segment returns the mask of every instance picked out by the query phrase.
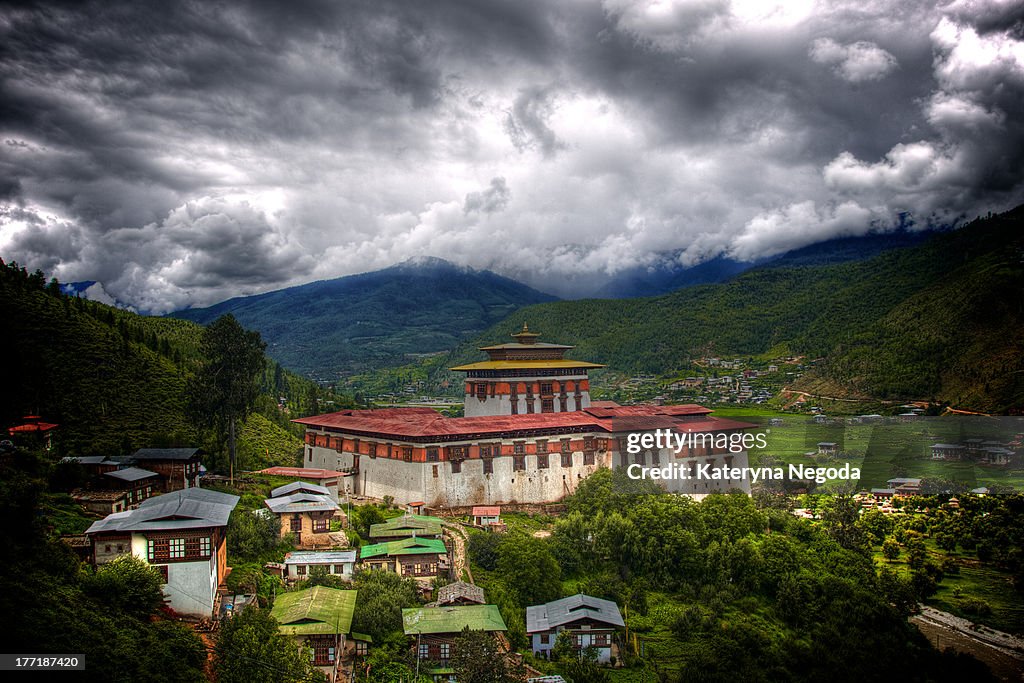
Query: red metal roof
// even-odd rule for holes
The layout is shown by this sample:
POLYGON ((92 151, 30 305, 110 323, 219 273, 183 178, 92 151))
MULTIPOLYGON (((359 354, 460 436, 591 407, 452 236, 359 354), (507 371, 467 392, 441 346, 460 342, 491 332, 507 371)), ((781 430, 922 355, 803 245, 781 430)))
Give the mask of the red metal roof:
POLYGON ((58 424, 42 422, 40 416, 25 416, 23 424, 17 425, 9 428, 8 431, 10 435, 39 432, 46 432, 58 427, 58 424))
POLYGON ((711 410, 698 405, 661 406, 649 404, 636 406, 601 406, 570 412, 500 416, 446 417, 429 408, 394 408, 378 410, 349 410, 292 420, 304 425, 346 432, 418 439, 434 437, 467 436, 547 429, 583 428, 593 431, 616 432, 671 428, 681 432, 690 431, 697 432, 752 427, 756 425, 729 420, 710 417, 711 410), (705 417, 699 420, 679 420, 683 417, 705 417))
POLYGON ((477 506, 472 508, 472 516, 500 516, 500 506, 477 506))
POLYGON ((257 473, 276 476, 306 478, 323 479, 346 476, 346 473, 331 470, 310 468, 306 468, 275 466, 258 471, 257 473))
POLYGON ((305 425, 346 431, 412 437, 464 435, 572 427, 588 427, 605 430, 601 420, 583 412, 552 413, 502 416, 484 416, 451 418, 443 416, 432 409, 410 408, 407 412, 402 409, 347 411, 297 419, 292 421, 305 425))
POLYGON ((600 417, 653 416, 671 416, 704 415, 711 414, 712 410, 696 404, 670 405, 659 405, 649 404, 630 406, 624 406, 613 404, 608 406, 602 401, 600 405, 594 404, 582 411, 600 417))

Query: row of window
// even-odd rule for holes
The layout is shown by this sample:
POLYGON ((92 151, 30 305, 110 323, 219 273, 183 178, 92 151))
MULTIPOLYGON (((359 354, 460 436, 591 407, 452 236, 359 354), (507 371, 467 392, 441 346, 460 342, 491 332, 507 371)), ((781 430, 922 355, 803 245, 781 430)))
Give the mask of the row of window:
POLYGON ((418 647, 418 658, 421 660, 438 660, 446 663, 451 657, 451 644, 447 642, 433 644, 421 642, 418 647))
MULTIPOLYGON (((330 531, 330 518, 314 518, 312 521, 312 533, 325 533, 330 531)), ((299 513, 295 513, 289 521, 289 531, 297 533, 302 532, 302 518, 299 513)))
MULTIPOLYGON (((541 398, 541 413, 554 413, 554 398, 541 398)), ((519 415, 518 396, 516 393, 512 393, 510 397, 511 402, 510 409, 511 414, 515 415, 519 415)), ((535 411, 535 404, 532 399, 532 395, 527 395, 527 399, 525 402, 526 410, 526 414, 533 414, 535 411)), ((559 404, 560 412, 569 412, 568 405, 568 400, 566 396, 559 397, 559 404)), ((574 395, 577 407, 581 404, 582 396, 578 393, 574 395)))
POLYGON ((312 566, 321 566, 326 567, 329 573, 340 575, 345 575, 345 565, 341 564, 337 564, 335 565, 295 565, 295 571, 298 576, 303 576, 307 575, 308 568, 312 566))
MULTIPOLYGON (((605 633, 589 634, 577 634, 575 636, 575 646, 580 649, 588 645, 600 647, 608 646, 610 643, 609 635, 605 633)), ((551 634, 539 634, 539 644, 546 645, 554 644, 551 634)))
MULTIPOLYGON (((513 455, 513 471, 526 471, 526 455, 513 455)), ((550 463, 549 454, 538 454, 537 459, 537 469, 549 469, 550 463)), ((572 452, 564 452, 560 454, 560 467, 571 467, 573 456, 572 452)), ((483 474, 493 474, 493 458, 487 457, 482 459, 483 469, 483 474)), ((584 465, 593 465, 595 461, 595 453, 587 450, 584 454, 584 465)), ((450 462, 452 474, 461 473, 462 460, 455 460, 450 462)), ((436 464, 432 470, 433 478, 438 478, 440 473, 436 464)), ((656 457, 653 464, 657 464, 656 457)))
MULTIPOLYGON (((447 446, 447 455, 449 460, 469 459, 470 450, 469 444, 447 446)), ((595 449, 603 451, 608 448, 608 438, 583 437, 583 451, 591 451, 595 449)), ((386 457, 391 458, 394 453, 399 453, 404 461, 409 462, 413 461, 413 446, 407 446, 395 447, 387 443, 386 448, 386 457)), ((479 444, 480 458, 498 457, 501 453, 501 444, 497 443, 491 444, 479 444)), ((431 446, 426 448, 426 462, 440 462, 441 447, 431 446)), ((549 451, 549 442, 545 439, 538 439, 535 443, 537 453, 545 453, 549 451)), ((566 438, 559 441, 559 448, 562 453, 567 453, 572 451, 571 439, 566 438)), ((513 454, 525 454, 525 442, 518 441, 513 444, 513 454)), ((378 445, 375 441, 368 444, 369 455, 374 458, 377 454, 378 445)), ((358 453, 358 439, 354 447, 358 453)))
POLYGON ((148 539, 147 556, 150 563, 158 562, 185 561, 206 559, 211 556, 212 545, 211 538, 207 536, 199 537, 173 538, 166 538, 148 539))
POLYGON ((437 563, 401 563, 402 575, 409 576, 435 576, 437 573, 437 563))

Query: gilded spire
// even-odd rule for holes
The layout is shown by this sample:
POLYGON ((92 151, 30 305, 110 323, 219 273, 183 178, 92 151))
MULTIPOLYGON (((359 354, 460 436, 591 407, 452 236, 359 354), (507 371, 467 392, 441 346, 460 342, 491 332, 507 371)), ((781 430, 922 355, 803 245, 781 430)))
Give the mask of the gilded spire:
POLYGON ((517 342, 521 344, 534 344, 540 335, 529 331, 528 324, 524 323, 522 330, 517 333, 513 333, 511 336, 516 339, 517 342))

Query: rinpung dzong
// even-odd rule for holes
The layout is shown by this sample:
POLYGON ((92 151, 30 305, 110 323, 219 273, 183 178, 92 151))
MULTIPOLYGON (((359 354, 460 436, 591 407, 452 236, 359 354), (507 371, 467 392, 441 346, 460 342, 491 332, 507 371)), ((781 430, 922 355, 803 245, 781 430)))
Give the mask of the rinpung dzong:
MULTIPOLYGON (((490 360, 451 368, 466 373, 465 417, 448 418, 429 408, 395 408, 371 410, 347 410, 294 420, 306 426, 304 468, 340 470, 348 474, 343 485, 348 492, 375 498, 393 497, 398 504, 424 500, 432 507, 458 507, 504 503, 544 503, 556 501, 573 492, 578 483, 599 468, 630 465, 663 466, 673 460, 691 468, 705 464, 715 467, 743 468, 749 464, 746 451, 733 452, 712 446, 687 448, 679 452, 651 450, 629 455, 625 450, 627 434, 669 428, 681 433, 736 433, 754 425, 711 416, 711 410, 698 405, 652 405, 622 406, 611 401, 590 401, 588 371, 602 365, 563 358, 571 346, 543 343, 525 326, 512 343, 483 347, 490 360)), ((747 480, 691 480, 662 481, 669 491, 697 496, 734 489, 750 492, 747 480)))

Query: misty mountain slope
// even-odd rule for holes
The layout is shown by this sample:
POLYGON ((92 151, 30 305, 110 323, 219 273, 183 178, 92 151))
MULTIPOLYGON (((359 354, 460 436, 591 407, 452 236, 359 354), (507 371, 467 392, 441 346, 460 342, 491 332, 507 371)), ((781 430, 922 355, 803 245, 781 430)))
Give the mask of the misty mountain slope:
POLYGON ((826 381, 833 391, 853 391, 883 398, 934 398, 994 411, 1012 409, 1020 394, 1024 337, 1024 287, 1021 280, 1024 207, 949 232, 935 234, 920 245, 883 252, 871 259, 831 265, 756 268, 725 283, 695 286, 657 297, 627 300, 588 300, 555 302, 525 308, 451 353, 450 366, 480 356, 475 347, 505 340, 510 331, 526 322, 546 340, 574 344, 573 357, 607 364, 613 369, 628 372, 665 373, 703 355, 754 355, 786 342, 793 352, 826 360, 806 382, 826 381))
POLYGON ((341 375, 409 361, 408 355, 443 352, 501 320, 524 305, 555 300, 551 296, 491 272, 460 267, 438 258, 423 258, 378 271, 303 285, 254 296, 235 298, 207 308, 180 311, 171 315, 205 324, 228 312, 235 316, 243 326, 259 331, 268 345, 267 354, 293 371, 331 379, 341 375))
POLYGON ((596 293, 597 298, 623 298, 656 296, 694 285, 722 283, 744 272, 760 267, 786 267, 827 265, 866 260, 886 251, 918 245, 933 235, 933 231, 912 232, 902 230, 895 232, 836 238, 827 240, 755 262, 740 262, 722 255, 691 267, 683 267, 678 263, 679 252, 666 254, 663 264, 653 267, 637 267, 620 272, 610 278, 596 293))

